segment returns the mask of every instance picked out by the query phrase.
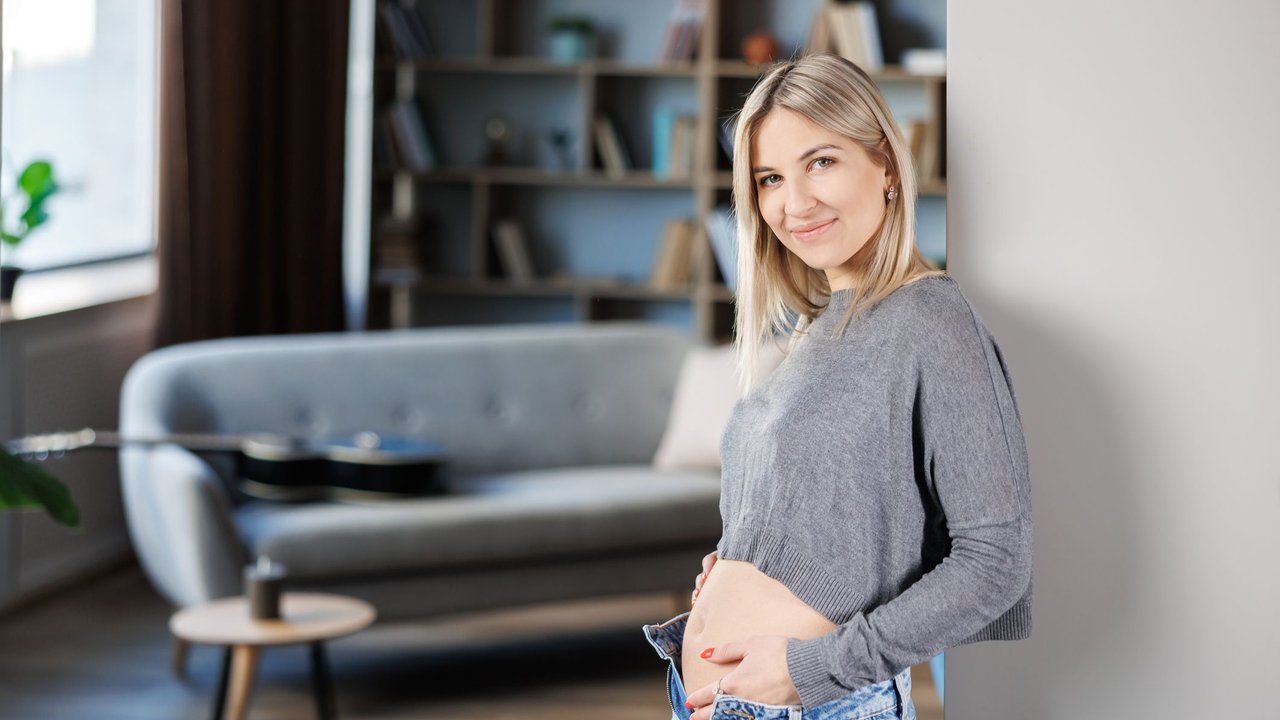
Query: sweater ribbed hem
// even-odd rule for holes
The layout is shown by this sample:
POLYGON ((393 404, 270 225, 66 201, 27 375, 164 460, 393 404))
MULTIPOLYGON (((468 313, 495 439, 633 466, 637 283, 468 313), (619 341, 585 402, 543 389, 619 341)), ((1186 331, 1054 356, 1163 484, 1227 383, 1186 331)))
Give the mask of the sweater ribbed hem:
POLYGON ((832 638, 831 634, 804 640, 789 637, 786 652, 788 671, 799 695, 803 709, 810 709, 847 695, 851 690, 837 683, 828 671, 823 660, 825 644, 832 638))
POLYGON ((1032 626, 1032 588, 1030 582, 1024 595, 1005 613, 982 629, 961 641, 958 645, 962 645, 993 640, 1020 640, 1030 638, 1032 626))
POLYGON ((751 562, 759 571, 783 584, 801 600, 838 625, 846 621, 862 609, 865 601, 864 595, 829 573, 819 564, 789 545, 785 537, 745 524, 739 532, 723 536, 719 548, 719 558, 751 562))

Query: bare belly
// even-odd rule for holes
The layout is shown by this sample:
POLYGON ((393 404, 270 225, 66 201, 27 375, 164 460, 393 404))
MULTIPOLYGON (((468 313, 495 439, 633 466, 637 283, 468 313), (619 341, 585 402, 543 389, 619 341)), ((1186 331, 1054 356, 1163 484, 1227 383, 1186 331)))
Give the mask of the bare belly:
POLYGON ((837 627, 830 620, 795 596, 786 586, 762 573, 750 562, 720 559, 713 566, 691 611, 685 630, 682 646, 682 679, 686 693, 691 693, 716 681, 736 668, 740 661, 729 663, 714 663, 699 656, 705 648, 755 635, 778 635, 807 639, 823 635, 837 627))

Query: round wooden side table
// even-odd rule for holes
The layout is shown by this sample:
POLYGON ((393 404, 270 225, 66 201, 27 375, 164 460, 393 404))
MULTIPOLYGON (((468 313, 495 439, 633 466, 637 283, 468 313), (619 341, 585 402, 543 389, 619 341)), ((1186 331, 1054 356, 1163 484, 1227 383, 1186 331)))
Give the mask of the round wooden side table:
POLYGON ((214 708, 213 720, 243 720, 246 716, 260 654, 265 646, 309 643, 311 647, 311 671, 318 716, 323 720, 332 720, 336 715, 332 683, 323 642, 352 634, 369 626, 377 616, 374 607, 363 600, 334 594, 286 592, 281 595, 281 620, 256 620, 251 617, 248 598, 244 596, 225 598, 180 610, 171 617, 169 627, 175 636, 190 642, 226 646, 214 708))

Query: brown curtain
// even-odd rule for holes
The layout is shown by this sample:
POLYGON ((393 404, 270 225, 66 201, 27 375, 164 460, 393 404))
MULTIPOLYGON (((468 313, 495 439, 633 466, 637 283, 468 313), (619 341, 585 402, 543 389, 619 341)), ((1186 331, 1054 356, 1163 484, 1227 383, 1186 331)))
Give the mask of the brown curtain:
POLYGON ((159 204, 157 257, 160 265, 158 345, 218 337, 341 330, 343 325, 341 249, 348 20, 348 0, 162 0, 159 204))

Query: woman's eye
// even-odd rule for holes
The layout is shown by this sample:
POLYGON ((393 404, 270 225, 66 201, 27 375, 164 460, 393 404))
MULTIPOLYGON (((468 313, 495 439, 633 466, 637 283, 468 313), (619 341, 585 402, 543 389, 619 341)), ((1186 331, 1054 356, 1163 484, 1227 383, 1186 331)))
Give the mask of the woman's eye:
POLYGON ((815 160, 814 162, 815 166, 818 166, 818 163, 827 163, 827 165, 823 165, 819 167, 829 167, 829 164, 834 162, 834 159, 827 157, 823 157, 815 160))
POLYGON ((774 184, 768 181, 772 178, 776 178, 779 176, 773 175, 769 175, 763 177, 759 179, 759 184, 762 186, 768 186, 774 184))

